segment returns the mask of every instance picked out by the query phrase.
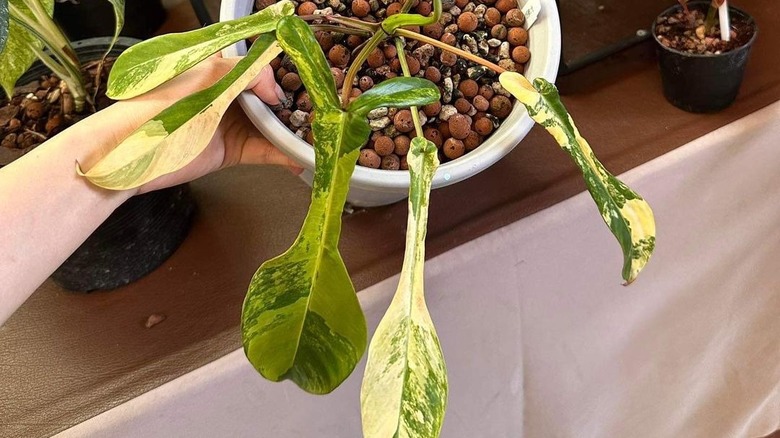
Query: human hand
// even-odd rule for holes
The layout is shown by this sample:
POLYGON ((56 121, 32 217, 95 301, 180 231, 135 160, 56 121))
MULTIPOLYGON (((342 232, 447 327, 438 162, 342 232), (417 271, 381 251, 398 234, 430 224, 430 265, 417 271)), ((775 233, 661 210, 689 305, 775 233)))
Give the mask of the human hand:
MULTIPOLYGON (((180 170, 158 178, 138 188, 137 193, 143 193, 187 182, 217 170, 239 164, 268 164, 286 166, 296 175, 302 171, 299 165, 287 157, 260 134, 235 101, 226 112, 208 146, 196 159, 180 170)), ((218 56, 214 56, 167 83, 139 97, 119 102, 89 118, 90 129, 111 130, 109 136, 111 141, 104 143, 99 156, 91 157, 91 165, 149 119, 182 98, 212 85, 232 68, 240 58, 225 59, 218 56)), ((261 100, 272 105, 278 104, 285 95, 274 80, 272 68, 266 67, 248 86, 261 100)))

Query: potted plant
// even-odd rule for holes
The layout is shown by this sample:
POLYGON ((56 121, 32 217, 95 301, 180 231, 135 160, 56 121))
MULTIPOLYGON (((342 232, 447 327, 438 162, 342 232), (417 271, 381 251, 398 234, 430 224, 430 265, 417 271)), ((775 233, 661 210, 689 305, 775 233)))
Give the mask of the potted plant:
MULTIPOLYGON (((518 7, 517 2, 488 0, 481 2, 443 2, 441 29, 429 25, 422 30, 423 35, 449 43, 448 37, 457 37, 456 45, 467 49, 475 43, 468 40, 473 35, 477 45, 490 43, 489 51, 475 50, 479 55, 497 64, 505 58, 511 59, 512 49, 516 46, 507 42, 509 33, 517 31, 532 56, 523 66, 525 74, 554 82, 560 61, 561 35, 556 4, 551 0, 537 2, 542 11, 531 27, 532 19, 512 26, 505 22, 507 12, 518 7), (458 23, 460 16, 473 13, 477 19, 477 26, 471 33, 460 30, 458 23)), ((442 154, 441 170, 434 176, 433 187, 439 188, 461 181, 486 169, 512 150, 530 130, 534 123, 518 103, 499 119, 490 133, 482 135, 481 146, 472 149, 470 144, 465 155, 452 161, 442 154)), ((279 110, 268 107, 251 95, 241 95, 238 100, 250 119, 264 135, 306 169, 300 176, 310 184, 314 165, 314 153, 305 136, 296 135, 296 129, 289 130, 277 115, 279 110)), ((409 175, 407 170, 386 171, 360 165, 356 168, 350 183, 348 203, 358 206, 375 206, 393 203, 408 196, 409 175)), ((245 16, 268 2, 244 0, 227 0, 222 3, 222 20, 229 20, 245 16)), ((433 45, 435 51, 430 63, 421 66, 418 76, 423 76, 429 68, 441 70, 441 78, 437 83, 443 90, 449 73, 439 60, 441 49, 433 45)), ((367 2, 373 6, 362 20, 380 18, 393 8, 394 0, 383 0, 379 2, 367 2)), ((411 58, 424 59, 415 53, 431 48, 428 43, 409 39, 406 52, 411 58)), ((442 112, 451 109, 458 102, 459 84, 457 79, 454 83, 454 96, 449 100, 444 95, 440 102, 442 112)), ((316 13, 327 12, 332 2, 318 0, 314 2, 297 2, 298 10, 316 5, 316 13)), ((451 76, 461 75, 461 80, 466 79, 470 67, 480 67, 463 59, 457 63, 451 76)), ((441 118, 425 109, 427 121, 423 120, 423 128, 440 130, 441 118)), ((244 40, 223 50, 223 56, 233 56, 247 53, 244 40)), ((498 76, 494 75, 488 79, 484 76, 476 80, 481 84, 498 85, 498 76)), ((349 1, 343 1, 341 14, 356 16, 349 1)), ((426 12, 432 3, 428 0, 422 0, 412 10, 426 12)), ((290 94, 290 110, 297 110, 296 100, 302 89, 290 94)), ((393 137, 394 119, 382 132, 384 136, 393 137)), ((366 65, 357 75, 360 80, 373 66, 366 65)), ((330 61, 331 67, 343 70, 346 76, 349 68, 336 66, 330 61)), ((350 48, 350 40, 335 43, 350 48)), ((383 76, 370 74, 375 83, 383 76)), ((391 54, 385 57, 387 63, 391 63, 391 54)), ((358 52, 351 52, 353 59, 358 52)), ((393 44, 384 43, 392 49, 393 44)))
MULTIPOLYGON (((415 135, 411 140, 407 159, 410 172, 409 209, 405 256, 397 292, 368 349, 368 361, 361 392, 361 409, 366 437, 408 436, 438 437, 447 402, 447 378, 443 356, 423 292, 424 247, 430 190, 439 164, 437 144, 425 136, 417 108, 438 101, 442 90, 428 79, 412 77, 408 59, 399 57, 401 75, 384 81, 354 97, 347 87, 340 100, 334 77, 313 29, 323 30, 294 15, 294 4, 284 0, 245 17, 186 33, 156 37, 128 49, 115 63, 109 82, 109 95, 120 100, 140 95, 180 74, 224 47, 249 37, 256 38, 245 57, 217 83, 176 103, 146 122, 91 168, 78 171, 92 183, 114 191, 133 188, 185 166, 206 147, 228 105, 262 69, 284 51, 294 65, 311 101, 315 159, 311 206, 297 238, 288 251, 262 264, 250 282, 241 317, 243 346, 248 359, 261 375, 272 381, 291 380, 307 392, 321 395, 332 391, 349 376, 367 349, 367 328, 355 291, 338 249, 342 213, 352 175, 363 146, 372 134, 368 116, 378 108, 409 108, 415 135)), ((580 170, 601 215, 617 239, 624 253, 623 278, 630 284, 646 264, 655 246, 655 223, 648 203, 604 169, 564 108, 554 85, 540 78, 530 82, 522 76, 483 59, 485 67, 498 74, 501 85, 523 105, 532 119, 548 130, 580 170)), ((424 26, 441 19, 442 0, 435 0, 429 15, 407 13, 415 0, 408 0, 398 13, 374 25, 334 16, 327 31, 349 34, 354 29, 368 29, 371 35, 356 57, 360 63, 383 41, 390 39, 400 54, 409 40, 420 36, 404 28, 411 25, 424 26)), ((448 53, 473 59, 472 55, 454 47, 445 47, 448 53)))
MULTIPOLYGON (((119 0, 111 1, 117 18, 114 37, 88 39, 71 44, 51 17, 53 2, 44 0, 1 0, 0 8, 0 82, 8 98, 0 100, 0 166, 6 165, 71 124, 110 104, 104 94, 107 73, 113 60, 106 55, 115 57, 137 40, 117 37, 123 22, 123 3, 119 0)), ((187 234, 194 211, 194 204, 185 185, 160 192, 139 196, 122 205, 52 276, 56 282, 67 289, 85 291, 114 288, 133 281, 153 270, 172 254, 187 234)))
POLYGON ((669 102, 685 111, 701 113, 718 111, 731 105, 738 93, 752 46, 758 33, 757 25, 752 17, 739 9, 729 6, 725 0, 698 1, 678 0, 679 4, 664 11, 653 24, 652 33, 657 44, 664 94, 669 102))

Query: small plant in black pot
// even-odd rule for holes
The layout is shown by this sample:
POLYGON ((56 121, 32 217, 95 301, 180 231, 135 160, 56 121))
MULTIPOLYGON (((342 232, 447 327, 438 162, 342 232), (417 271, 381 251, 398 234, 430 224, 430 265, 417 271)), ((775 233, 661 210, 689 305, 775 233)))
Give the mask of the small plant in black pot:
MULTIPOLYGON (((106 81, 114 58, 137 41, 129 38, 118 38, 124 19, 124 0, 110 0, 116 19, 114 37, 97 38, 71 43, 51 17, 54 2, 50 0, 0 0, 0 82, 7 96, 0 98, 0 167, 6 166, 69 126, 112 103, 105 95, 106 81)), ((172 254, 187 234, 195 208, 187 187, 179 186, 133 198, 119 208, 53 275, 53 279, 64 288, 82 291, 115 288, 138 279, 158 266, 172 254)))
POLYGON ((679 0, 679 4, 664 11, 653 24, 652 31, 659 48, 659 61, 665 97, 674 105, 686 111, 701 113, 719 111, 729 106, 736 98, 742 81, 749 54, 758 30, 754 19, 746 13, 728 5, 726 0, 690 2, 686 0, 679 0))

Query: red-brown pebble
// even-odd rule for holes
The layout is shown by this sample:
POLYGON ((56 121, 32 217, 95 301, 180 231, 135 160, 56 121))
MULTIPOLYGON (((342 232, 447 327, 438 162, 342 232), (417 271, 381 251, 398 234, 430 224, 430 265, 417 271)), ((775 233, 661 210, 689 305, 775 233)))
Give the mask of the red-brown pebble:
POLYGON ((369 5, 368 1, 364 0, 353 0, 352 2, 351 9, 354 15, 358 17, 362 18, 368 15, 371 11, 370 5, 369 5))
POLYGON ((463 139, 467 137, 470 130, 470 122, 466 115, 460 114, 455 114, 449 118, 448 123, 449 128, 451 136, 456 139, 463 139))
POLYGON ((472 150, 479 146, 482 142, 482 137, 474 131, 471 131, 467 138, 463 140, 464 145, 467 151, 472 150))
POLYGON ((296 105, 299 110, 306 112, 312 111, 312 104, 308 92, 305 91, 300 93, 296 101, 296 105))
POLYGON ((495 6, 500 12, 505 14, 512 9, 513 9, 517 8, 517 4, 516 0, 497 0, 495 6))
POLYGON ((418 73, 419 73, 421 66, 420 61, 416 58, 415 57, 406 55, 406 59, 410 74, 410 75, 414 76, 418 73))
POLYGON ((311 1, 307 1, 300 4, 297 10, 298 15, 312 15, 317 8, 316 4, 311 1))
POLYGON ((373 149, 363 149, 360 153, 358 163, 362 166, 376 169, 380 167, 382 159, 373 149))
POLYGON ((518 63, 523 64, 529 61, 531 54, 528 48, 524 46, 516 46, 512 51, 511 55, 513 60, 518 63))
POLYGON ((274 71, 278 70, 280 68, 281 64, 281 58, 279 57, 275 57, 269 64, 274 71))
POLYGON ((458 90, 467 98, 472 98, 478 94, 479 90, 479 86, 476 81, 470 79, 466 79, 461 81, 458 86, 458 90))
POLYGON ((336 85, 337 88, 341 88, 344 82, 345 78, 345 74, 343 70, 343 69, 336 67, 331 67, 331 72, 334 78, 336 85))
POLYGON ((507 34, 507 40, 511 45, 516 46, 520 46, 525 44, 528 40, 528 34, 526 30, 520 27, 510 28, 507 34))
POLYGON ((405 133, 412 131, 414 129, 414 125, 411 113, 411 111, 407 109, 399 110, 394 117, 394 125, 396 129, 400 132, 405 133))
POLYGON ((419 14, 424 16, 428 16, 432 11, 432 6, 430 2, 426 1, 421 1, 414 10, 419 14))
POLYGON ((423 111, 427 117, 434 117, 438 115, 441 109, 441 105, 440 101, 437 101, 430 104, 423 106, 423 111))
POLYGON ((384 47, 383 52, 385 58, 388 59, 392 59, 396 57, 397 55, 397 50, 395 46, 391 45, 388 45, 384 47))
POLYGON ((441 36, 440 41, 448 45, 453 46, 456 44, 457 40, 456 36, 453 34, 449 32, 445 33, 441 36))
POLYGON ((375 69, 385 64, 385 57, 382 50, 375 48, 369 55, 367 59, 367 63, 370 67, 375 69))
POLYGON ((359 46, 364 42, 363 38, 357 35, 348 35, 346 39, 346 44, 348 47, 353 49, 358 47, 359 46))
POLYGON ((479 119, 474 122, 474 129, 478 135, 486 136, 489 135, 493 130, 493 124, 491 120, 485 117, 479 119))
POLYGON ((393 139, 387 136, 379 136, 374 142, 374 149, 378 155, 382 156, 386 156, 394 152, 395 145, 393 139))
POLYGON ((279 81, 281 81, 284 76, 288 73, 288 70, 283 67, 281 67, 277 69, 275 73, 276 79, 279 81))
POLYGON ((480 88, 479 93, 481 96, 488 100, 492 98, 494 94, 494 92, 491 86, 489 85, 482 85, 480 88))
POLYGON ((472 107, 468 100, 464 98, 458 98, 455 103, 454 105, 457 111, 462 114, 466 114, 470 111, 472 107))
POLYGON ((468 4, 470 0, 455 0, 455 3, 457 7, 462 9, 468 4))
POLYGON ((289 121, 292 111, 288 109, 285 108, 280 110, 276 113, 277 118, 285 125, 289 124, 289 121))
POLYGON ((437 22, 433 24, 427 25, 422 28, 423 34, 431 38, 438 39, 442 37, 444 28, 442 24, 437 22))
POLYGON ((483 112, 488 110, 489 108, 489 103, 488 99, 479 94, 473 98, 472 103, 477 111, 479 111, 483 112))
MULTIPOLYGON (((438 126, 437 128, 443 138, 447 138, 451 137, 451 135, 448 122, 444 121, 442 121, 438 126)), ((440 143, 439 145, 436 146, 440 146, 440 143)))
POLYGON ((486 10, 484 17, 485 26, 492 27, 501 22, 501 14, 499 10, 491 7, 486 10))
POLYGON ((364 76, 360 78, 359 82, 359 86, 362 91, 366 91, 371 88, 373 87, 374 83, 373 79, 368 76, 364 76))
POLYGON ((441 63, 448 66, 453 66, 456 64, 457 60, 457 56, 453 53, 446 51, 442 51, 440 58, 441 63))
POLYGON ((424 77, 432 82, 437 83, 441 80, 441 73, 438 68, 437 68, 433 66, 430 66, 425 69, 424 77))
POLYGON ((404 135, 399 135, 393 139, 394 145, 394 154, 401 156, 405 156, 408 152, 410 148, 410 144, 411 140, 408 136, 404 135))
POLYGON ((285 74, 281 81, 281 85, 284 90, 289 91, 295 91, 299 89, 302 85, 301 79, 298 74, 293 72, 288 72, 290 73, 285 74))
POLYGON ((315 33, 317 40, 323 51, 327 53, 335 44, 333 36, 330 32, 324 31, 319 31, 315 33))
POLYGON ((512 27, 518 27, 523 25, 525 21, 525 17, 523 13, 520 9, 512 9, 506 13, 505 20, 507 24, 512 27))
POLYGON ((396 154, 391 154, 382 158, 381 164, 381 168, 387 170, 400 170, 400 159, 396 154))
POLYGON ((495 24, 491 29, 491 36, 498 39, 502 40, 506 38, 507 34, 507 27, 502 24, 495 24))
POLYGON ((408 165, 407 156, 403 156, 402 158, 401 156, 400 166, 400 170, 408 170, 408 165))
POLYGON ((512 104, 510 100, 506 97, 501 95, 496 95, 491 99, 490 104, 490 111, 493 115, 502 119, 506 118, 511 112, 512 108, 512 104))
POLYGON ((308 130, 306 133, 305 137, 305 141, 308 143, 313 145, 314 141, 314 137, 313 132, 312 130, 308 130))
POLYGON ((350 96, 355 98, 361 95, 362 93, 362 91, 358 88, 352 88, 350 94, 350 96))
POLYGON ((478 19, 476 15, 472 12, 465 12, 460 14, 457 21, 458 27, 461 31, 466 32, 470 32, 474 31, 477 27, 478 23, 478 19))
POLYGON ((432 127, 427 127, 423 129, 423 134, 425 138, 435 144, 437 148, 441 147, 443 140, 443 136, 441 132, 437 129, 432 127))
POLYGON ((453 138, 449 138, 444 142, 443 147, 443 152, 446 157, 452 160, 461 157, 465 152, 465 146, 462 140, 453 138))
POLYGON ((328 51, 328 57, 331 63, 339 67, 345 67, 350 59, 350 54, 346 47, 342 45, 335 45, 328 51))
POLYGON ((397 14, 401 11, 402 7, 401 3, 396 2, 389 5, 386 10, 386 16, 390 17, 389 16, 397 14))

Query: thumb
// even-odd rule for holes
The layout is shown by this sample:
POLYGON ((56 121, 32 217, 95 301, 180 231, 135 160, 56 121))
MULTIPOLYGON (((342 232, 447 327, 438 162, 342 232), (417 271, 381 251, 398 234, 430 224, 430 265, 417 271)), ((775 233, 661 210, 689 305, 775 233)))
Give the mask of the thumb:
POLYGON ((269 64, 262 69, 260 74, 247 86, 247 90, 252 90, 261 100, 270 105, 277 105, 286 101, 286 95, 280 86, 276 83, 273 70, 269 64))

